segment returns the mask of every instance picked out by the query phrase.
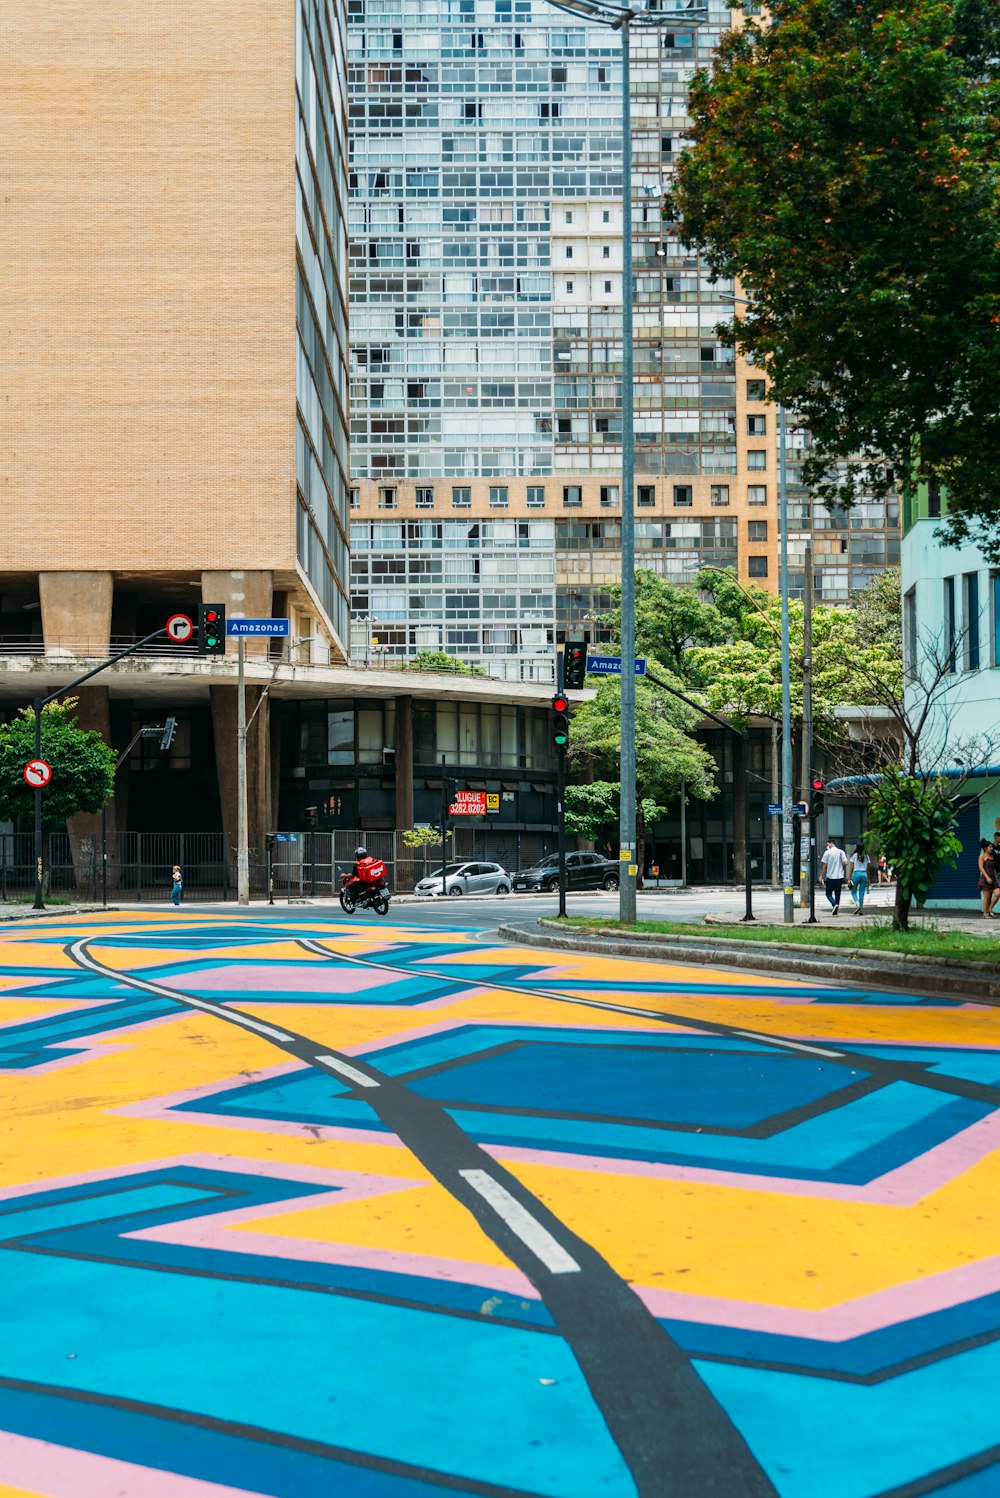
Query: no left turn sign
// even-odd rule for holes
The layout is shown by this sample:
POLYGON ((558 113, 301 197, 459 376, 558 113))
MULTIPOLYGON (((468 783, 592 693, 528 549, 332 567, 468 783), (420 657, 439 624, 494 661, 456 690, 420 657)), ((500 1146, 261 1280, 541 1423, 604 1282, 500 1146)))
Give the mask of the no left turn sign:
POLYGON ((24 766, 23 777, 28 786, 34 788, 41 788, 46 786, 50 783, 52 776, 51 766, 44 759, 34 759, 24 766))
POLYGON ((186 643, 190 641, 193 635, 194 627, 192 619, 188 616, 177 613, 168 619, 165 627, 169 638, 176 643, 186 643))

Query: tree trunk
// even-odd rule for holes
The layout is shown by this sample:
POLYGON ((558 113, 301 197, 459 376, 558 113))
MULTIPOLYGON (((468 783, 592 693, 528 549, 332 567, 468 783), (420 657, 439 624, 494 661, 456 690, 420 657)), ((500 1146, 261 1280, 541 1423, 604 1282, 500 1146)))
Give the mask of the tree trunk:
POLYGON ((909 930, 908 922, 910 909, 912 901, 912 894, 904 892, 901 882, 897 880, 892 925, 892 930, 905 932, 909 930))

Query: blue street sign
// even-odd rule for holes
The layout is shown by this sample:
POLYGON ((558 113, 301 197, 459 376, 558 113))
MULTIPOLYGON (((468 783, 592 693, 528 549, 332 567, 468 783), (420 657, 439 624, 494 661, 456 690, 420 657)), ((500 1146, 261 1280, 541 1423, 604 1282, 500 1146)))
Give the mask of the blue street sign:
POLYGON ((236 618, 228 617, 226 624, 226 636, 258 636, 287 637, 290 633, 290 621, 286 618, 236 618))
MULTIPOLYGON (((621 674, 621 657, 593 656, 588 655, 586 666, 587 673, 600 675, 621 674)), ((635 675, 646 675, 646 660, 642 658, 635 658, 635 675)))
POLYGON ((292 833, 277 833, 275 837, 276 842, 281 843, 298 843, 298 834, 292 833))
MULTIPOLYGON (((808 804, 804 802, 792 803, 791 810, 791 814, 796 817, 806 817, 809 811, 808 804)), ((767 816, 781 816, 783 813, 783 806, 779 803, 769 803, 767 807, 767 816)))
POLYGON ((779 803, 769 803, 767 807, 767 816, 777 817, 783 815, 783 806, 779 803))

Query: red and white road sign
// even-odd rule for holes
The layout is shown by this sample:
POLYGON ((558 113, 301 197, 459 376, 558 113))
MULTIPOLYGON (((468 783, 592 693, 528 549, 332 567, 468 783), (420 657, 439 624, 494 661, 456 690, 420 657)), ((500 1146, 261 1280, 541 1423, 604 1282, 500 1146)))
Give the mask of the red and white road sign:
POLYGON ((50 782, 52 777, 51 766, 44 759, 33 759, 26 764, 23 771, 23 778, 30 788, 39 788, 47 786, 50 782))
POLYGON ((173 615, 168 619, 165 627, 169 638, 176 643, 188 643, 192 638, 194 631, 194 625, 192 619, 188 616, 179 613, 173 615))

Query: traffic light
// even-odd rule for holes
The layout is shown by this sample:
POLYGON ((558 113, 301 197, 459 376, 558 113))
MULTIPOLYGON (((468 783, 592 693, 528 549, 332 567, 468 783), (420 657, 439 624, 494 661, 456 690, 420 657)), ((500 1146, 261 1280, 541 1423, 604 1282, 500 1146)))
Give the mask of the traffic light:
POLYGON ((177 724, 176 716, 168 716, 165 721, 163 728, 159 746, 162 752, 170 749, 176 734, 177 724))
POLYGON ((569 702, 564 694, 556 694, 552 700, 553 722, 552 721, 553 743, 557 750, 564 752, 568 746, 569 723, 569 702))
POLYGON ((811 800, 810 807, 812 816, 818 818, 822 813, 824 809, 825 783, 822 777, 814 775, 811 781, 811 800))
POLYGON ((584 685, 586 673, 586 646, 584 642, 572 641, 566 643, 564 657, 564 686, 567 691, 581 689, 584 685))
POLYGON ((218 604, 207 605, 203 604, 198 607, 198 633, 197 637, 198 653, 202 655, 225 655, 225 644, 226 610, 224 605, 218 604))

